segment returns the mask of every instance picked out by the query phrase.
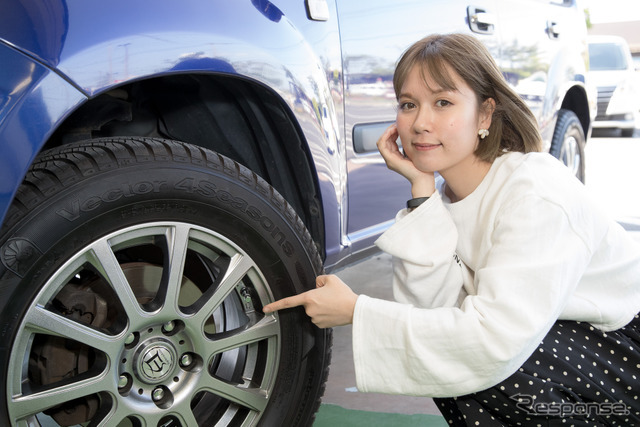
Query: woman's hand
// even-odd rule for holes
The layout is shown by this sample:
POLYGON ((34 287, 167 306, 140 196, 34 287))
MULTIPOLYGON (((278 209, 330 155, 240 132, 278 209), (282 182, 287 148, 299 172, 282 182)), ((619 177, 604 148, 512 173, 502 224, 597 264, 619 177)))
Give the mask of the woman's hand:
POLYGON ((377 143, 377 147, 389 169, 394 171, 405 177, 412 184, 412 193, 413 197, 418 197, 431 196, 435 190, 435 181, 434 174, 430 172, 423 172, 416 168, 412 161, 401 153, 397 145, 396 141, 398 137, 397 125, 393 124, 387 128, 380 138, 377 143))
POLYGON ((321 328, 326 328, 345 325, 352 323, 355 306, 358 295, 353 292, 341 279, 334 275, 324 275, 316 277, 316 289, 311 290, 294 296, 284 298, 267 305, 263 307, 263 312, 267 314, 278 310, 302 306, 304 307, 306 313, 311 319, 314 324, 321 328))

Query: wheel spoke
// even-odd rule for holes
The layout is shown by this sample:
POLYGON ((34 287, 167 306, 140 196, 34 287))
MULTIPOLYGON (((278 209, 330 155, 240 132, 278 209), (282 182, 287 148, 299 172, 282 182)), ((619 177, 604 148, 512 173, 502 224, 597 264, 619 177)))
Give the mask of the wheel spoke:
POLYGON ((266 391, 260 388, 247 388, 232 384, 227 383, 219 379, 211 377, 207 377, 206 383, 204 380, 200 391, 206 391, 225 398, 232 402, 255 411, 261 412, 265 410, 268 400, 268 396, 266 391))
POLYGON ((75 399, 83 397, 107 390, 114 387, 112 380, 107 376, 101 375, 99 376, 73 382, 62 386, 49 389, 44 391, 22 396, 13 396, 9 405, 12 418, 17 419, 33 414, 35 414, 47 409, 75 399))
POLYGON ((113 357, 120 348, 119 340, 113 336, 102 333, 90 327, 47 310, 40 306, 35 306, 29 312, 26 317, 26 328, 35 331, 71 339, 87 345, 103 352, 113 357))
POLYGON ((169 247, 169 273, 167 283, 164 284, 164 300, 163 308, 173 310, 177 313, 179 309, 178 304, 181 283, 183 279, 184 267, 189 241, 190 231, 190 227, 185 225, 181 225, 172 228, 167 231, 166 235, 169 247))
POLYGON ((205 301, 194 316, 195 324, 203 326, 205 322, 212 314, 215 310, 234 289, 241 279, 255 266, 251 259, 240 254, 237 254, 232 257, 228 268, 219 284, 209 299, 205 301))
POLYGON ((99 270, 115 291, 131 324, 135 328, 138 322, 148 317, 140 306, 132 289, 128 282, 120 265, 107 241, 99 241, 93 247, 93 253, 95 257, 94 264, 99 270))
MULTIPOLYGON (((199 425, 198 421, 195 416, 191 407, 191 403, 187 398, 172 407, 171 414, 175 416, 179 420, 182 427, 186 427, 195 426, 199 425)), ((162 414, 165 415, 170 415, 168 414, 162 414)))
POLYGON ((210 341, 205 350, 206 354, 212 355, 237 348, 278 335, 280 330, 277 320, 272 316, 265 316, 262 320, 249 327, 232 334, 232 335, 210 341))

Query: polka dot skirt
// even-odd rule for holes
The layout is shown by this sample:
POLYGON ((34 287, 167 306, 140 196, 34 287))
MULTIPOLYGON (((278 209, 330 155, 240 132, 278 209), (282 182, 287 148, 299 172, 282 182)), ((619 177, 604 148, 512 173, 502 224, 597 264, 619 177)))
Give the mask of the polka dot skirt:
POLYGON ((637 315, 628 325, 616 331, 604 332, 585 322, 557 321, 538 348, 515 374, 490 389, 456 398, 434 399, 450 426, 640 426, 640 319, 637 315))

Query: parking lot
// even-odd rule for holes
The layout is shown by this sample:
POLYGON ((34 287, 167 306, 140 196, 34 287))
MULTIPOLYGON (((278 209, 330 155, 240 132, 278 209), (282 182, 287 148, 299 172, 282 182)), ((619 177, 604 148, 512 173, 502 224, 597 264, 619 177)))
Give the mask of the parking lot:
MULTIPOLYGON (((393 419, 394 415, 386 415, 387 418, 369 417, 365 422, 365 414, 372 412, 376 413, 395 414, 403 425, 408 425, 406 419, 416 420, 414 425, 439 425, 441 418, 429 417, 440 413, 430 398, 358 393, 356 389, 351 346, 351 326, 334 328, 333 360, 321 411, 316 426, 332 425, 323 423, 327 409, 336 406, 353 411, 344 411, 342 416, 351 413, 354 420, 345 425, 355 426, 362 425, 390 425, 391 421, 381 421, 393 419), (423 418, 402 418, 408 415, 425 414, 423 418)), ((640 169, 637 165, 640 158, 640 135, 637 130, 634 138, 623 138, 601 134, 589 140, 586 151, 586 186, 595 199, 640 242, 640 199, 636 185, 640 182, 640 169)), ((390 256, 383 254, 379 254, 359 264, 336 273, 357 292, 380 298, 391 299, 391 285, 390 256)))

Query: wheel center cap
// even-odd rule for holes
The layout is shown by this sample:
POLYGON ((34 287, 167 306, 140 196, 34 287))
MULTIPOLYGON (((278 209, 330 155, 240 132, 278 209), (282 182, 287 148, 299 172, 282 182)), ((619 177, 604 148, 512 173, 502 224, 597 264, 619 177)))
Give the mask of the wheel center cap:
POLYGON ((151 383, 156 383, 160 382, 173 372, 177 359, 176 354, 172 346, 168 343, 157 341, 142 346, 141 350, 137 359, 137 370, 141 379, 146 382, 151 383))

